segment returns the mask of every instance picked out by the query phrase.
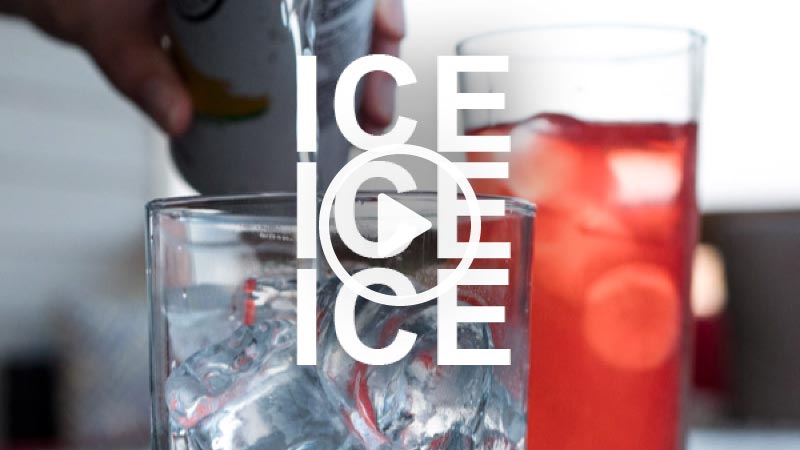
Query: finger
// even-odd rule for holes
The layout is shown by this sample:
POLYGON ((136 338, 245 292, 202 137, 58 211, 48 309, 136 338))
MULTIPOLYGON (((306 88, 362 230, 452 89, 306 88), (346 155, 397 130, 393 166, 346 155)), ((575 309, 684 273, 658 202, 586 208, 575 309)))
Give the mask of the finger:
POLYGON ((398 42, 404 38, 406 33, 406 27, 404 5, 403 0, 378 0, 376 4, 374 34, 380 38, 386 40, 398 42))
POLYGON ((130 98, 158 124, 168 134, 175 136, 185 132, 190 123, 192 114, 191 100, 172 62, 153 37, 143 33, 129 35, 101 45, 86 45, 97 63, 117 89, 130 98))
MULTIPOLYGON (((396 82, 390 75, 384 72, 374 72, 365 78, 362 104, 360 113, 362 125, 366 131, 373 133, 381 131, 391 124, 394 118, 396 102, 396 82)), ((377 54, 399 55, 400 42, 380 40, 373 42, 372 53, 377 54)))
MULTIPOLYGON (((379 132, 387 127, 393 121, 396 103, 396 83, 388 74, 381 72, 374 72, 365 79, 364 94, 361 111, 361 119, 362 125, 366 131, 373 133, 379 132)), ((403 0, 377 0, 371 54, 386 54, 399 57, 400 43, 406 32, 405 17, 403 0)))

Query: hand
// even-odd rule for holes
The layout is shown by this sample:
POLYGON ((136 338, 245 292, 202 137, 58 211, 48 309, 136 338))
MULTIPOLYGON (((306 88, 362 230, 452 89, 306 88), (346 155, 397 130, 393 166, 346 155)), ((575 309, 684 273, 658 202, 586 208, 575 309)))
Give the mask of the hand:
POLYGON ((167 30, 165 3, 161 0, 0 0, 1 7, 7 11, 26 17, 49 34, 84 47, 114 86, 147 113, 169 134, 177 135, 188 129, 192 114, 191 100, 172 62, 159 43, 167 30))
MULTIPOLYGON (((54 36, 83 47, 118 90, 133 101, 169 134, 175 136, 180 135, 189 127, 192 115, 191 99, 167 53, 161 48, 161 41, 167 30, 165 2, 160 0, 0 0, 0 11, 6 12, 26 17, 43 30, 54 36)), ((391 78, 382 73, 373 73, 366 81, 362 115, 364 128, 373 132, 384 128, 393 120, 395 87, 391 78)), ((402 0, 377 0, 377 4, 372 49, 373 53, 397 55, 405 30, 402 0)))

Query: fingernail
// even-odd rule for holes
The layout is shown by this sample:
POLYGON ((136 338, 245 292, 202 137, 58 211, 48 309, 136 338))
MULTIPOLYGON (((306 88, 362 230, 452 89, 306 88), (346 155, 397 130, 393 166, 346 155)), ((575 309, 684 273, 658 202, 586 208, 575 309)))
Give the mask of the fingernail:
POLYGON ((171 103, 168 109, 167 120, 169 131, 173 136, 183 133, 187 126, 187 120, 186 118, 187 114, 179 101, 179 97, 175 96, 175 101, 171 103))
POLYGON ((164 130, 170 133, 174 133, 181 127, 182 117, 181 105, 178 102, 178 98, 169 83, 163 80, 155 78, 146 82, 144 90, 144 99, 145 107, 148 112, 164 130))

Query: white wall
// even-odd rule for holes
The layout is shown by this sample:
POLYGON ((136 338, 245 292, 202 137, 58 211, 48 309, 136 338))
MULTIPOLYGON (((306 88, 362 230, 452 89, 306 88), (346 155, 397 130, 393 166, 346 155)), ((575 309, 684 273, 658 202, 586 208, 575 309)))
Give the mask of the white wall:
POLYGON ((48 320, 61 300, 86 296, 105 299, 131 299, 145 304, 144 275, 144 204, 151 196, 156 153, 156 137, 149 123, 125 101, 112 91, 82 52, 46 38, 20 22, 0 18, 0 357, 44 345, 48 337, 48 320))
POLYGON ((701 143, 699 167, 699 191, 701 206, 706 210, 721 210, 800 206, 800 142, 796 136, 800 90, 800 29, 797 25, 800 15, 800 6, 795 2, 783 0, 742 1, 696 0, 651 1, 647 0, 407 0, 409 36, 403 47, 403 56, 414 68, 420 80, 420 86, 403 88, 399 101, 400 113, 421 121, 415 143, 435 146, 435 56, 451 53, 456 42, 462 37, 496 29, 533 24, 604 22, 686 26, 700 30, 708 36, 704 113, 701 122, 701 143))

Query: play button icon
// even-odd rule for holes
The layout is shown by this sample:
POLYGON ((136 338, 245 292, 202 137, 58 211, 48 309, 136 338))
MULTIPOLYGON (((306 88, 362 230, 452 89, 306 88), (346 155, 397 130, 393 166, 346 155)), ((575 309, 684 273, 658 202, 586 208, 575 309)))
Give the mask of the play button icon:
POLYGON ((432 223, 404 205, 385 194, 379 194, 377 203, 378 217, 378 254, 383 258, 395 256, 405 250, 416 237, 432 228, 432 223))
MULTIPOLYGON (((390 306, 408 306, 419 305, 435 299, 457 288, 459 282, 467 275, 480 247, 481 225, 480 204, 469 180, 455 163, 438 153, 426 148, 407 144, 400 144, 371 149, 355 157, 338 172, 325 192, 318 213, 319 244, 331 271, 351 291, 375 303, 390 306), (434 197, 436 208, 432 214, 421 215, 396 200, 413 199, 417 187, 411 174, 400 165, 380 159, 400 155, 419 158, 436 165, 438 169, 457 184, 466 202, 470 220, 469 237, 455 269, 447 269, 447 275, 427 290, 413 294, 389 294, 371 289, 370 285, 356 279, 356 275, 369 269, 362 269, 353 275, 337 257, 333 242, 331 225, 335 222, 337 238, 352 252, 364 258, 383 260, 398 256, 420 235, 433 228, 432 221, 442 221, 438 196, 434 197), (358 191, 365 182, 374 178, 389 180, 399 197, 392 194, 368 194, 366 203, 358 201, 358 191), (366 238, 362 231, 370 231, 370 236, 366 238), (374 202, 372 209, 363 207, 374 202)), ((314 237, 313 229, 307 229, 308 221, 297 220, 297 236, 307 236, 310 243, 314 237)), ((431 198, 427 195, 425 204, 430 205, 431 198)), ((441 242, 431 242, 433 249, 441 242)), ((385 261, 388 266, 394 265, 392 261, 385 261)), ((457 212, 449 211, 457 217, 457 212)))

